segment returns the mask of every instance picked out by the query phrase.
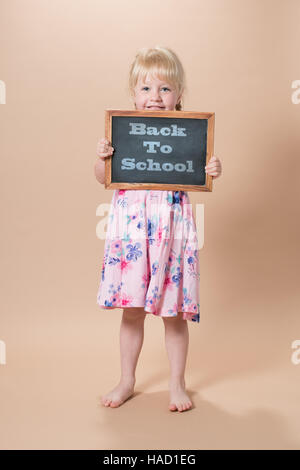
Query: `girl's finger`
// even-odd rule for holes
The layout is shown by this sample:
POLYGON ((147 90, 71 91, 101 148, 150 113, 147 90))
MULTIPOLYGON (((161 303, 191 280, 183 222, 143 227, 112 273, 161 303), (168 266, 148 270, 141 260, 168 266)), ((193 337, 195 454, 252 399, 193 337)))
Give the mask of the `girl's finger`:
POLYGON ((221 166, 218 162, 214 162, 216 163, 209 164, 204 168, 214 168, 218 169, 216 168, 221 168, 221 166))

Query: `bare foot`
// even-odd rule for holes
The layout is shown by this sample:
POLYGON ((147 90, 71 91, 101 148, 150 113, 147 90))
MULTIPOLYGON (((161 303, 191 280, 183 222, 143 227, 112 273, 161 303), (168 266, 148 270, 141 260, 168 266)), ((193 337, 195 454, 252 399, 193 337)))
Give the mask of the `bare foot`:
POLYGON ((134 391, 134 383, 124 383, 120 381, 120 382, 117 387, 116 387, 111 391, 107 394, 102 397, 101 400, 102 404, 107 407, 109 406, 112 407, 117 407, 124 403, 129 397, 133 395, 134 391))
POLYGON ((191 408, 192 407, 192 403, 190 399, 185 390, 185 387, 178 383, 176 384, 170 384, 170 403, 169 407, 170 411, 174 411, 178 410, 180 412, 185 411, 191 408))

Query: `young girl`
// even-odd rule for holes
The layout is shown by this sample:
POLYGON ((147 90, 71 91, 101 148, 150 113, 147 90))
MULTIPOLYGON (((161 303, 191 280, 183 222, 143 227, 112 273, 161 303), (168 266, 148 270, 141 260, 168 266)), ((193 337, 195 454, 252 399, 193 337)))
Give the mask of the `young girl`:
MULTIPOLYGON (((101 280, 96 302, 104 309, 123 308, 123 313, 120 330, 121 376, 119 384, 101 399, 103 406, 118 407, 134 393, 136 366, 143 342, 144 334, 144 321, 147 313, 151 313, 163 319, 165 328, 165 339, 171 374, 169 380, 170 396, 169 411, 184 411, 192 408, 192 403, 186 391, 184 377, 189 338, 187 321, 200 322, 199 285, 199 263, 197 242, 188 235, 192 232, 196 235, 196 227, 188 196, 185 191, 137 190, 114 190, 111 203, 104 252, 101 280), (120 227, 126 227, 126 233, 119 235, 120 227), (184 233, 183 237, 175 236, 184 233)), ((182 110, 181 102, 185 86, 185 79, 183 67, 176 54, 168 48, 156 47, 152 49, 141 49, 137 54, 130 70, 129 83, 130 92, 137 110, 158 110, 167 111, 182 110)), ((113 148, 107 139, 103 138, 97 144, 97 154, 99 158, 95 165, 95 174, 98 181, 104 185, 105 158, 113 155, 113 148)), ((214 155, 206 167, 206 172, 215 178, 221 175, 221 161, 214 155)))

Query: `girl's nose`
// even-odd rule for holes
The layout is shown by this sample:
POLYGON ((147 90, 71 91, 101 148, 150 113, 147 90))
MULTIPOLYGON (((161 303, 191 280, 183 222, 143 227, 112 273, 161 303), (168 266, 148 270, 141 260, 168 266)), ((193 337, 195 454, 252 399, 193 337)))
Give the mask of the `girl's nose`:
POLYGON ((151 98, 153 100, 157 101, 161 101, 161 97, 158 91, 152 91, 151 98))

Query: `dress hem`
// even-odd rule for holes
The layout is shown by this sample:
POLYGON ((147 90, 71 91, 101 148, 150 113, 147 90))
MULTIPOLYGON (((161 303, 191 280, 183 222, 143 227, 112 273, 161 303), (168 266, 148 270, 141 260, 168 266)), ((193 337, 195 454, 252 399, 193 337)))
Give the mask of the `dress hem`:
POLYGON ((184 320, 188 320, 199 323, 200 321, 200 313, 192 311, 177 311, 176 314, 170 315, 163 314, 159 314, 155 313, 155 311, 148 310, 142 305, 133 306, 133 305, 128 306, 120 305, 122 306, 116 305, 108 307, 97 302, 97 305, 102 308, 108 310, 118 308, 124 309, 125 308, 143 308, 146 313, 151 313, 154 315, 158 317, 174 317, 178 316, 178 313, 181 313, 189 315, 198 316, 198 319, 194 319, 186 316, 185 318, 183 317, 184 320))

